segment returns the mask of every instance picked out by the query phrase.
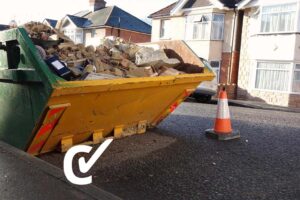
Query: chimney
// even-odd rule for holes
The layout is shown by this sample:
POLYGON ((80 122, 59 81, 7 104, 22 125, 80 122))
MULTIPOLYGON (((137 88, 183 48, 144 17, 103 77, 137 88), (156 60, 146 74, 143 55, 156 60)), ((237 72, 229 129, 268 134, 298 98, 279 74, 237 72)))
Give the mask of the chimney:
POLYGON ((106 1, 102 0, 89 0, 89 2, 90 10, 94 12, 101 9, 106 7, 106 1))

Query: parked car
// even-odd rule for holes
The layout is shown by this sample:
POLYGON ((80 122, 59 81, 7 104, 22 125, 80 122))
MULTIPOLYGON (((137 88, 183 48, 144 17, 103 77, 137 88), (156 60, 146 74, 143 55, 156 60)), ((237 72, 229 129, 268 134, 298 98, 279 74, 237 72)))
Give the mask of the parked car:
POLYGON ((213 69, 208 61, 202 58, 200 58, 205 65, 209 68, 215 73, 216 77, 213 81, 206 81, 202 83, 198 86, 196 90, 191 96, 197 100, 198 102, 205 103, 210 102, 213 96, 217 94, 218 84, 218 80, 216 72, 213 69))

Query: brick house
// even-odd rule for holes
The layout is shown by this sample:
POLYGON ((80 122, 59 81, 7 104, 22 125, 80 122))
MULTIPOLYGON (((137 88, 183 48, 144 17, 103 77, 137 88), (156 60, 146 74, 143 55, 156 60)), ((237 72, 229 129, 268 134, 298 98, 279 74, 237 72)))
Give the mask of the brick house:
POLYGON ((236 96, 237 82, 238 68, 242 22, 242 12, 236 10, 236 6, 241 0, 180 0, 148 16, 152 19, 152 37, 151 39, 153 42, 163 40, 184 40, 197 55, 202 58, 208 60, 217 73, 220 85, 227 87, 230 97, 235 98, 236 96))
POLYGON ((238 93, 238 99, 244 99, 257 100, 266 102, 270 104, 293 107, 300 107, 300 16, 300 4, 299 0, 245 0, 239 3, 239 9, 244 11, 243 27, 242 36, 240 61, 239 70, 238 93))
POLYGON ((120 37, 128 41, 137 43, 148 42, 151 40, 151 26, 139 19, 116 6, 106 6, 106 2, 103 0, 89 0, 90 10, 81 11, 74 15, 68 15, 59 23, 58 28, 64 32, 68 36, 76 43, 83 43, 86 45, 92 45, 97 46, 100 42, 103 37, 110 36, 115 36, 120 37))

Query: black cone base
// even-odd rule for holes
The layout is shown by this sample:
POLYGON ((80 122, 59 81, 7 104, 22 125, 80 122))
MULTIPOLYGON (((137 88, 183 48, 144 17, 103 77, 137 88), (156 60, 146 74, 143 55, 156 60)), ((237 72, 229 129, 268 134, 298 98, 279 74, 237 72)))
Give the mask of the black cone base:
POLYGON ((222 141, 232 140, 235 139, 239 139, 240 137, 240 132, 237 130, 233 130, 231 133, 227 134, 217 134, 213 129, 209 129, 205 131, 207 137, 215 139, 222 141))

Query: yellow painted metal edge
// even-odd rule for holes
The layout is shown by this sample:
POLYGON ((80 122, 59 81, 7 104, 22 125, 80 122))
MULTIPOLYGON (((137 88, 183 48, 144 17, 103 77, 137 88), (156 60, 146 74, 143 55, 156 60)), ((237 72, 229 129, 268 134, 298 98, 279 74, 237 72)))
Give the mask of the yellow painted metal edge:
POLYGON ((52 97, 64 95, 83 94, 96 92, 111 91, 123 90, 132 89, 152 87, 172 85, 177 84, 194 83, 213 80, 215 76, 213 73, 206 73, 202 74, 187 74, 175 76, 154 77, 138 78, 127 78, 108 80, 79 81, 65 82, 61 82, 56 86, 54 91, 52 97))

